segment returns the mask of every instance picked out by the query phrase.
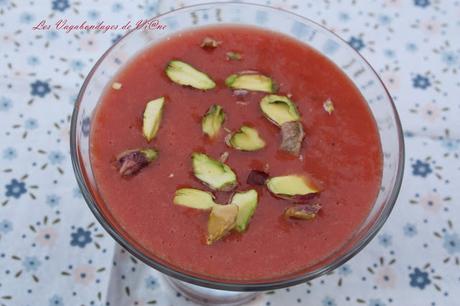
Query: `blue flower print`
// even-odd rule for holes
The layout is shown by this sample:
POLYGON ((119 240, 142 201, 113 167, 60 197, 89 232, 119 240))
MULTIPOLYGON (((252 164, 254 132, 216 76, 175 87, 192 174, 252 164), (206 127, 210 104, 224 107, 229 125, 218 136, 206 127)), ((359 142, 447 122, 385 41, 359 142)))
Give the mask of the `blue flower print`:
POLYGON ((395 57, 395 52, 393 50, 389 49, 385 49, 383 52, 386 57, 391 58, 395 57))
POLYGON ((459 55, 453 52, 447 51, 448 52, 444 52, 441 54, 441 58, 444 63, 449 66, 454 66, 458 64, 459 64, 459 55))
POLYGON ((52 306, 64 306, 64 303, 62 297, 58 296, 59 295, 54 295, 53 297, 49 299, 49 304, 47 305, 52 306))
POLYGON ((25 129, 29 130, 33 130, 37 128, 38 127, 38 123, 36 119, 30 118, 26 120, 24 125, 25 129))
POLYGON ((338 15, 339 20, 343 22, 349 21, 350 19, 350 15, 348 13, 344 12, 340 12, 338 15))
POLYGON ((31 14, 26 12, 22 14, 21 13, 20 20, 21 22, 27 24, 31 23, 34 19, 34 16, 31 14))
POLYGON ((384 14, 380 15, 379 14, 378 20, 381 25, 386 25, 390 24, 392 20, 390 16, 386 15, 382 15, 384 14))
POLYGON ((94 10, 90 10, 88 13, 88 18, 92 19, 93 20, 97 20, 99 18, 100 14, 98 11, 94 10))
POLYGON ((84 248, 88 243, 92 242, 91 233, 90 231, 87 231, 80 227, 79 227, 76 232, 72 233, 71 234, 71 243, 70 241, 71 246, 77 246, 81 248, 84 248))
POLYGON ((423 89, 425 89, 432 85, 431 84, 430 80, 425 76, 423 76, 419 74, 418 74, 412 79, 413 85, 413 87, 423 89))
POLYGON ((459 149, 460 147, 460 140, 458 139, 444 139, 442 142, 442 146, 446 148, 449 151, 455 151, 459 149))
POLYGON ((27 192, 27 189, 24 182, 21 182, 16 179, 12 179, 9 184, 6 185, 6 191, 5 195, 8 197, 13 197, 17 199, 27 192))
POLYGON ((386 304, 379 299, 370 299, 368 305, 371 306, 386 306, 386 304))
POLYGON ((416 44, 414 43, 407 43, 406 46, 406 50, 412 53, 416 52, 417 50, 418 49, 416 44))
POLYGON ((9 148, 5 148, 2 153, 2 158, 8 160, 12 160, 16 158, 17 157, 17 153, 15 149, 11 147, 7 147, 9 148))
POLYGON ((22 262, 23 267, 24 267, 27 272, 36 271, 41 264, 41 262, 34 256, 30 257, 26 257, 22 262))
POLYGON ((365 46, 365 45, 362 39, 357 37, 351 37, 348 42, 349 45, 353 48, 358 51, 362 50, 365 46))
POLYGON ((112 40, 112 44, 114 44, 119 41, 122 37, 122 36, 121 34, 117 34, 112 38, 111 42, 112 40))
POLYGON ((9 99, 5 97, 0 97, 0 111, 4 111, 5 112, 9 110, 12 106, 12 101, 9 99))
POLYGON ((77 94, 70 94, 68 100, 70 104, 74 105, 76 103, 78 96, 77 94))
POLYGON ((74 198, 82 198, 82 194, 80 189, 77 187, 74 188, 72 193, 74 198))
POLYGON ((417 229, 415 225, 413 224, 407 223, 403 228, 404 235, 408 237, 413 237, 413 236, 417 235, 417 229))
POLYGON ((77 71, 81 71, 85 66, 85 64, 80 60, 75 60, 71 61, 70 65, 72 69, 72 70, 77 71))
POLYGON ((157 5, 155 1, 148 1, 148 2, 145 6, 144 11, 145 15, 149 17, 155 16, 157 12, 157 5))
POLYGON ((65 158, 65 156, 59 151, 52 151, 48 154, 48 158, 52 165, 63 163, 62 162, 65 158))
POLYGON ((322 301, 322 306, 337 306, 337 305, 334 299, 328 296, 326 296, 322 301))
POLYGON ((85 117, 82 122, 82 126, 81 127, 83 135, 86 137, 89 135, 91 126, 91 121, 89 117, 85 117))
POLYGON ((268 14, 264 11, 257 11, 256 14, 255 18, 257 23, 261 25, 266 23, 268 18, 267 15, 268 14))
POLYGON ((414 176, 418 176, 425 177, 431 173, 432 173, 432 170, 430 164, 426 162, 420 161, 422 160, 418 160, 413 164, 412 165, 412 173, 414 176))
POLYGON ((145 279, 145 285, 147 289, 149 289, 153 290, 157 288, 159 284, 156 278, 152 276, 150 276, 145 279))
POLYGON ((342 266, 338 268, 338 271, 339 275, 344 276, 346 276, 352 273, 352 271, 349 265, 347 264, 346 264, 342 265, 342 266))
POLYGON ((40 64, 40 61, 38 57, 34 56, 30 56, 29 58, 28 56, 27 63, 32 66, 36 66, 36 65, 40 64))
POLYGON ((35 82, 31 84, 31 95, 33 96, 44 97, 51 92, 50 86, 49 86, 48 82, 44 82, 39 80, 36 80, 35 82))
POLYGON ((50 40, 54 40, 58 38, 59 37, 59 33, 55 30, 51 30, 53 31, 48 31, 46 35, 48 39, 48 40, 52 41, 50 40))
POLYGON ((112 9, 113 12, 119 12, 123 10, 123 6, 122 3, 118 2, 117 2, 113 4, 112 9))
POLYGON ((314 30, 309 26, 308 26, 303 23, 299 22, 295 21, 297 22, 294 22, 291 29, 291 33, 295 35, 298 38, 302 38, 311 36, 314 30))
POLYGON ((430 0, 414 0, 414 5, 420 7, 424 8, 430 5, 430 0))
POLYGON ((410 280, 410 286, 420 288, 418 289, 423 289, 432 282, 430 280, 427 272, 422 272, 419 268, 415 268, 413 272, 409 274, 410 280))
POLYGON ((445 234, 444 237, 444 241, 443 246, 447 251, 450 254, 459 253, 460 251, 460 237, 457 235, 459 234, 445 234))
POLYGON ((385 247, 388 247, 392 245, 392 236, 388 234, 384 233, 385 234, 381 234, 378 238, 379 244, 380 244, 385 247))
POLYGON ((404 137, 408 138, 413 137, 414 137, 415 133, 411 131, 404 131, 404 137))
POLYGON ((336 52, 339 49, 340 45, 334 41, 330 39, 328 39, 324 44, 322 48, 325 53, 328 54, 332 54, 336 52))
POLYGON ((6 219, 0 222, 0 233, 6 234, 12 231, 13 227, 12 223, 6 219))
POLYGON ((69 2, 68 0, 53 0, 52 3, 52 9, 58 11, 62 12, 69 8, 70 7, 69 2))
POLYGON ((54 207, 58 205, 59 205, 60 201, 61 198, 57 195, 53 194, 51 194, 46 197, 46 204, 50 206, 50 207, 54 207))

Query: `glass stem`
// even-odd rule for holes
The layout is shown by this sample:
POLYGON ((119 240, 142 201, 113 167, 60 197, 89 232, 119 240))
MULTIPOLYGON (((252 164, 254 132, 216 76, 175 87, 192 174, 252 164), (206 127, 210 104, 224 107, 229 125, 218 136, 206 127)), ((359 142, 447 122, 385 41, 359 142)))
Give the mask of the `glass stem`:
POLYGON ((167 284, 174 290, 180 293, 192 301, 200 305, 219 306, 233 306, 242 305, 254 300, 262 294, 259 292, 241 292, 221 290, 207 288, 183 282, 167 276, 163 276, 167 284))

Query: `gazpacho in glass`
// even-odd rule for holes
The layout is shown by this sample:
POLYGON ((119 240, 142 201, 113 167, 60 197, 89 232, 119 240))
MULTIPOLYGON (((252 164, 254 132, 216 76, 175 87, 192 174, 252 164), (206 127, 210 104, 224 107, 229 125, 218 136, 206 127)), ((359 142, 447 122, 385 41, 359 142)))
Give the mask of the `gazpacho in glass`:
POLYGON ((100 205, 103 212, 126 238, 142 248, 147 255, 156 258, 180 271, 210 279, 240 282, 275 279, 302 272, 334 253, 349 240, 368 215, 378 193, 382 172, 382 153, 376 123, 362 95, 345 74, 329 60, 304 44, 281 34, 256 28, 229 25, 202 28, 174 35, 138 54, 116 75, 107 87, 93 119, 90 142, 91 164, 102 199, 100 205))

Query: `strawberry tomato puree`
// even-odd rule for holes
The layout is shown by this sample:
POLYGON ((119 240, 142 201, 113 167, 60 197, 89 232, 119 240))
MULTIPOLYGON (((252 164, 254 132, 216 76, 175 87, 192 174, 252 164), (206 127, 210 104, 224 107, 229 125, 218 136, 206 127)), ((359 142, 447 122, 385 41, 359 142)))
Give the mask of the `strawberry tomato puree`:
MULTIPOLYGON (((368 215, 378 191, 381 176, 382 153, 376 125, 363 98, 351 82, 334 64, 305 45, 285 36, 258 29, 227 26, 184 32, 160 43, 135 57, 113 80, 122 84, 121 90, 115 90, 109 85, 94 116, 91 134, 91 160, 101 198, 100 207, 115 228, 128 240, 148 255, 176 269, 211 279, 254 282, 278 278, 301 272, 330 255, 344 244, 368 215), (324 207, 316 219, 309 221, 284 219, 283 212, 291 203, 274 197, 264 187, 255 187, 259 194, 259 204, 247 231, 242 234, 233 233, 209 247, 205 242, 208 213, 174 205, 172 201, 176 189, 183 187, 206 189, 192 174, 190 155, 196 150, 217 158, 225 151, 230 152, 227 164, 237 172, 240 191, 254 187, 246 184, 246 179, 251 169, 263 170, 266 166, 272 176, 300 173, 307 173, 323 189, 317 201, 324 207), (223 82, 228 75, 242 70, 255 70, 271 77, 279 84, 279 94, 291 94, 299 109, 306 134, 300 159, 279 152, 280 136, 279 129, 262 116, 258 103, 265 94, 252 92, 239 99, 223 82), (215 103, 222 105, 227 115, 225 129, 235 130, 244 124, 256 127, 267 144, 264 149, 254 152, 241 152, 229 148, 224 144, 225 130, 213 141, 208 140, 201 132, 201 117, 215 103), (177 85, 167 78, 163 70, 171 59, 180 59, 205 72, 217 82, 217 88, 206 92, 177 85), (153 147, 159 150, 159 158, 137 175, 128 179, 120 177, 112 162, 117 154, 125 150, 140 147, 153 147), (166 101, 160 129, 155 139, 148 144, 142 134, 142 116, 146 103, 163 95, 166 101), (203 50, 199 44, 207 35, 223 43, 215 50, 203 50), (242 61, 227 61, 225 53, 234 50, 242 54, 242 61), (330 115, 323 110, 323 102, 329 98, 333 101, 336 110, 330 115)), ((230 193, 218 193, 217 200, 224 204, 230 198, 230 193)))

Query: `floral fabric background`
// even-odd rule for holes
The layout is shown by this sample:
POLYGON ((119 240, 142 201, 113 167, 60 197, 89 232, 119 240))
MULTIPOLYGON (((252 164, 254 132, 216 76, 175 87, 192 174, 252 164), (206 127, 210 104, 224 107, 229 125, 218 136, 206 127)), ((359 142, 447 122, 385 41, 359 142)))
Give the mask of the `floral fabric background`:
MULTIPOLYGON (((95 33, 91 32, 31 31, 42 18, 53 22, 63 17, 76 22, 103 20, 107 23, 120 23, 126 20, 151 17, 179 6, 198 3, 200 1, 148 1, 94 0, 0 0, 0 305, 14 306, 124 305, 190 305, 182 296, 168 293, 158 273, 132 258, 111 239, 98 224, 86 206, 75 181, 69 155, 69 119, 77 93, 86 75, 100 55, 121 36, 122 32, 95 33)), ((295 287, 265 293, 252 305, 314 305, 331 306, 354 305, 382 306, 401 305, 460 305, 460 207, 460 160, 460 1, 422 0, 385 0, 363 1, 346 0, 302 1, 256 1, 283 8, 313 19, 336 32, 364 55, 379 73, 395 100, 404 126, 407 156, 404 182, 395 210, 378 236, 356 257, 329 275, 295 287)))

